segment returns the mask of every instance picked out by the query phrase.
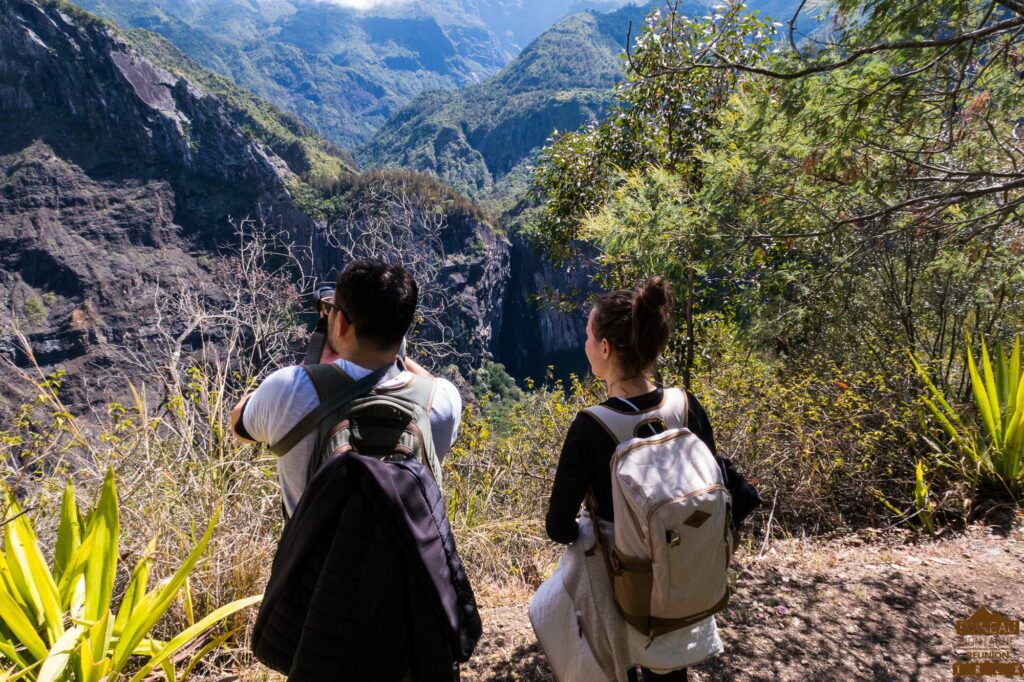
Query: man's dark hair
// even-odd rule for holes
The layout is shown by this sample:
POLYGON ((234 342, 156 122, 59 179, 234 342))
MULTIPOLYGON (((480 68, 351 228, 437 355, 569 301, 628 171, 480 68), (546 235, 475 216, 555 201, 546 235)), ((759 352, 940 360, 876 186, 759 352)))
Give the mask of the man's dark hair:
POLYGON ((388 349, 399 345, 412 323, 418 299, 418 286, 412 275, 400 266, 374 260, 360 259, 351 262, 338 277, 336 283, 335 303, 342 308, 353 326, 358 339, 374 345, 380 349, 388 349))

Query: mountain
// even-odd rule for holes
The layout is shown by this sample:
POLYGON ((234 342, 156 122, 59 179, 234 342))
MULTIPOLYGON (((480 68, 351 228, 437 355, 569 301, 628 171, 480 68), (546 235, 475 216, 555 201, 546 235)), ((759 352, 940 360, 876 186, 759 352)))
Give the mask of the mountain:
MULTIPOLYGON (((0 293, 11 306, 0 327, 0 353, 15 366, 69 369, 63 395, 72 406, 102 405, 126 385, 116 376, 127 371, 124 349, 143 350, 161 338, 182 334, 184 321, 157 316, 161 297, 188 290, 222 298, 216 289, 221 248, 237 239, 228 218, 262 215, 269 225, 310 248, 317 276, 323 277, 342 264, 342 254, 328 242, 322 231, 351 205, 370 206, 383 176, 354 174, 347 160, 292 118, 201 67, 153 35, 143 42, 61 0, 6 0, 0 4, 0 293), (20 335, 29 343, 31 357, 21 348, 20 335)), ((455 304, 445 321, 459 350, 474 358, 486 357, 501 320, 509 249, 470 203, 433 178, 408 174, 401 179, 446 219, 442 238, 446 260, 436 276, 455 304)), ((0 411, 8 411, 24 397, 25 383, 15 379, 8 363, 0 365, 0 411)), ((193 334, 180 337, 179 342, 192 350, 217 341, 193 334)))
POLYGON ((366 142, 387 119, 419 93, 432 90, 450 90, 480 82, 498 71, 529 42, 564 16, 589 8, 612 10, 631 0, 78 0, 81 6, 126 28, 141 28, 160 34, 199 63, 294 114, 334 142, 351 149, 366 142))
POLYGON ((496 181, 509 174, 534 151, 542 146, 554 130, 575 129, 590 120, 599 119, 612 100, 612 86, 621 76, 620 55, 624 48, 628 27, 643 20, 648 7, 629 6, 609 14, 590 12, 570 16, 543 33, 498 74, 484 83, 454 92, 424 93, 387 122, 370 143, 357 152, 358 161, 368 166, 399 166, 436 174, 461 191, 480 197, 494 190, 496 181))
POLYGON ((199 63, 294 114, 334 142, 351 147, 365 140, 397 109, 424 89, 448 89, 476 82, 497 71, 512 55, 478 17, 459 11, 458 3, 418 1, 378 3, 371 11, 358 10, 360 3, 295 0, 81 0, 80 5, 127 28, 141 28, 160 34, 199 63))
POLYGON ((600 12, 610 12, 628 4, 643 4, 641 0, 464 0, 468 10, 476 13, 484 20, 499 39, 514 45, 517 53, 520 47, 528 44, 546 30, 565 17, 588 10, 594 10, 600 12))

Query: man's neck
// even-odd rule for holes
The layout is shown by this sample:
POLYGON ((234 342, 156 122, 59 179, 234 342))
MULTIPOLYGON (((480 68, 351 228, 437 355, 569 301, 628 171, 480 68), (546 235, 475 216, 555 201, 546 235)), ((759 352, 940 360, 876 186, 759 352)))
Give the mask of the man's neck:
POLYGON ((345 360, 358 366, 372 371, 395 362, 397 355, 396 353, 365 352, 360 349, 345 349, 340 353, 335 353, 328 343, 321 358, 321 363, 332 363, 339 359, 345 360))

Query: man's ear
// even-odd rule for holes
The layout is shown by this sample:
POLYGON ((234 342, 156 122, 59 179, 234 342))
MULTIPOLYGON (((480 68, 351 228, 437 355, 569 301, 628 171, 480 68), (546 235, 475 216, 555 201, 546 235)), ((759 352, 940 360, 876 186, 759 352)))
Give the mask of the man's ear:
POLYGON ((354 325, 343 315, 339 313, 335 316, 338 317, 339 335, 346 336, 353 332, 354 335, 354 325))

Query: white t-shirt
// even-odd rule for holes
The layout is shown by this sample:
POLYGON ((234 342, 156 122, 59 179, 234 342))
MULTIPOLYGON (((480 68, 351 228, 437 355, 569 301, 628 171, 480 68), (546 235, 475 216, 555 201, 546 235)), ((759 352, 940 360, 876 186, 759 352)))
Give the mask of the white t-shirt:
MULTIPOLYGON (((245 406, 242 416, 242 426, 252 439, 262 443, 273 444, 279 441, 307 414, 320 404, 313 384, 301 366, 289 366, 276 371, 266 378, 252 395, 245 406)), ((456 439, 462 410, 461 397, 453 384, 442 378, 435 378, 437 385, 429 416, 433 441, 439 462, 443 459, 456 439)), ((314 430, 278 460, 278 474, 284 504, 288 514, 292 514, 305 487, 309 460, 314 446, 316 435, 314 430)), ((351 378, 358 380, 373 372, 342 358, 334 362, 351 378)), ((409 380, 409 373, 393 366, 377 386, 401 385, 409 380)))

